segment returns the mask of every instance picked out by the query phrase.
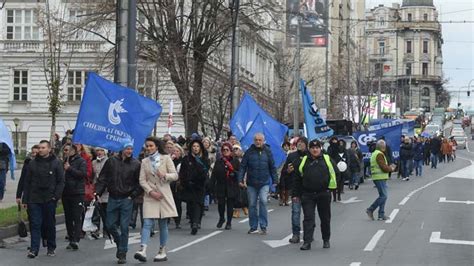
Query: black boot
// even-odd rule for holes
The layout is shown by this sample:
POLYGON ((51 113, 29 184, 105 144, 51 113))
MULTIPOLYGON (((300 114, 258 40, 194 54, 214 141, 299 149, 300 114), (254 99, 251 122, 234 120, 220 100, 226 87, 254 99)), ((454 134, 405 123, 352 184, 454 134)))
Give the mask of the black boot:
POLYGON ((311 243, 307 242, 304 242, 302 246, 301 245, 300 250, 310 250, 311 248, 311 243))
POLYGON ((216 227, 220 229, 220 227, 221 229, 225 221, 224 219, 219 219, 219 220, 216 227))
POLYGON ((324 240, 323 243, 323 248, 330 248, 330 244, 329 240, 324 240))
POLYGON ((232 228, 231 223, 227 222, 229 223, 226 223, 225 230, 231 230, 232 228))
POLYGON ((198 230, 198 225, 197 224, 193 224, 192 227, 191 233, 192 235, 196 235, 198 230))
POLYGON ((292 238, 290 239, 289 240, 290 243, 295 244, 299 243, 300 241, 300 236, 298 235, 293 234, 292 238))

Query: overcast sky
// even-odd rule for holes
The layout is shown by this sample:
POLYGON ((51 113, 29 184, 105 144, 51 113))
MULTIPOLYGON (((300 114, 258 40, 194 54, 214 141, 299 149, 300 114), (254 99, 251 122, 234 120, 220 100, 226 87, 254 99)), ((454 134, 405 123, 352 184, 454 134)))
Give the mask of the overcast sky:
MULTIPOLYGON (((474 23, 441 23, 442 27, 442 35, 444 40, 443 49, 443 58, 444 62, 443 69, 445 76, 449 81, 446 86, 448 90, 459 91, 459 87, 468 86, 469 80, 474 79, 474 23)), ((433 0, 440 16, 440 22, 457 21, 474 21, 474 0, 433 0)), ((366 0, 366 8, 372 8, 381 4, 390 7, 392 3, 402 3, 402 0, 366 0)), ((460 96, 460 100, 464 105, 469 106, 474 110, 474 91, 469 98, 464 91, 460 96)), ((453 101, 457 103, 458 93, 454 93, 453 101)), ((474 80, 471 86, 471 90, 474 90, 474 80)), ((467 90, 467 88, 461 88, 461 90, 467 90)))

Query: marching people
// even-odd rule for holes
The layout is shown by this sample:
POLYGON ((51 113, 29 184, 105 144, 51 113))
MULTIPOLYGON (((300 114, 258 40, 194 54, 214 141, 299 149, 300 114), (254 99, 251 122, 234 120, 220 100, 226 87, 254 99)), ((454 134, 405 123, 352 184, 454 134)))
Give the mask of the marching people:
POLYGON ((202 143, 199 139, 195 139, 190 142, 188 155, 185 156, 181 164, 178 183, 179 187, 178 193, 180 193, 181 199, 186 202, 189 209, 189 213, 191 222, 191 234, 196 235, 201 225, 202 214, 204 205, 205 189, 206 181, 208 177, 208 172, 210 167, 210 163, 207 154, 207 150, 205 150, 202 143))
POLYGON ((449 144, 448 139, 444 138, 443 138, 442 142, 441 147, 442 162, 449 163, 450 159, 452 155, 452 146, 449 144))
MULTIPOLYGON (((107 188, 102 195, 99 200, 100 208, 94 210, 92 221, 97 225, 97 231, 92 233, 93 238, 99 238, 100 223, 101 217, 103 217, 102 223, 104 235, 105 237, 106 225, 106 213, 108 198, 108 193, 107 188)), ((104 148, 98 147, 95 148, 96 158, 92 163, 94 176, 94 184, 96 184, 103 167, 108 159, 107 152, 104 148)))
POLYGON ((177 213, 175 204, 170 186, 170 183, 178 179, 178 175, 176 169, 170 156, 165 152, 162 141, 154 137, 148 137, 145 142, 146 151, 149 157, 142 159, 140 173, 140 184, 144 191, 143 211, 144 223, 141 233, 141 245, 140 250, 135 253, 134 258, 142 262, 147 262, 146 252, 151 232, 151 230, 156 219, 158 223, 160 235, 160 244, 158 252, 154 258, 154 262, 167 261, 166 247, 168 236, 168 218, 176 217, 177 213))
POLYGON ((239 195, 239 188, 237 176, 240 164, 238 158, 234 157, 232 153, 232 145, 226 142, 221 145, 221 152, 222 156, 215 163, 210 182, 210 187, 213 194, 217 199, 218 204, 219 220, 217 224, 217 228, 222 228, 223 224, 226 222, 225 229, 229 231, 232 227, 232 220, 235 201, 239 195))
MULTIPOLYGON (((409 181, 410 171, 410 165, 412 164, 414 156, 413 146, 410 139, 411 138, 405 137, 400 147, 400 154, 401 168, 402 180, 405 181, 409 181)), ((387 162, 388 164, 388 159, 387 162)))
MULTIPOLYGON (((178 181, 173 181, 170 185, 173 194, 173 198, 175 203, 177 212, 177 216, 175 218, 174 216, 175 225, 176 229, 181 229, 182 204, 181 200, 180 193, 178 193, 178 181)), ((178 144, 174 144, 174 149, 172 155, 171 153, 171 157, 175 166, 177 173, 179 173, 182 161, 185 154, 183 148, 178 144)))
POLYGON ((65 249, 72 250, 78 250, 78 244, 80 240, 82 232, 82 215, 84 211, 85 181, 87 174, 87 170, 86 161, 79 155, 76 145, 65 145, 63 148, 63 154, 68 155, 62 160, 64 161, 65 181, 65 186, 63 191, 62 200, 64 211, 67 233, 69 244, 65 249))
MULTIPOLYGON (((244 187, 240 187, 239 192, 239 196, 235 203, 233 215, 233 218, 239 218, 240 216, 240 210, 241 208, 245 216, 248 216, 248 196, 247 189, 244 187)), ((237 144, 232 145, 233 149, 233 153, 234 158, 237 158, 241 163, 244 154, 240 145, 236 142, 237 144)), ((244 183, 246 183, 246 179, 244 177, 244 183)), ((232 144, 231 140, 228 142, 232 144)))
POLYGON ((4 143, 0 143, 0 202, 3 200, 5 191, 6 183, 6 175, 9 169, 10 160, 9 157, 12 152, 8 146, 4 143))
POLYGON ((333 190, 332 189, 333 199, 334 202, 341 201, 341 194, 343 193, 344 185, 345 180, 350 180, 351 174, 349 167, 350 163, 350 157, 348 152, 346 149, 346 142, 341 139, 337 141, 337 145, 333 145, 331 151, 329 155, 334 162, 340 173, 337 177, 338 178, 337 183, 337 189, 333 190))
POLYGON ((23 166, 21 171, 20 180, 19 178, 16 194, 16 200, 17 204, 21 204, 24 193, 24 184, 26 175, 28 170, 28 166, 31 161, 37 156, 39 149, 39 144, 38 146, 37 144, 32 146, 31 151, 28 157, 26 158, 25 158, 23 166))
POLYGON ((379 196, 373 203, 366 211, 367 214, 371 220, 374 220, 373 212, 378 208, 378 220, 385 220, 389 219, 385 214, 385 204, 388 196, 387 191, 387 187, 386 182, 389 178, 388 173, 395 171, 396 167, 394 164, 388 165, 387 160, 385 154, 386 148, 386 144, 384 140, 378 140, 376 144, 376 150, 372 154, 370 159, 371 167, 371 171, 372 179, 378 191, 379 196))
POLYGON ((353 187, 356 191, 359 187, 359 183, 362 175, 363 159, 363 155, 358 145, 357 141, 352 141, 351 144, 351 148, 349 151, 350 160, 348 161, 350 162, 349 166, 349 170, 351 174, 351 177, 349 185, 349 189, 353 189, 353 187))
POLYGON ((424 141, 424 165, 429 165, 430 163, 430 158, 431 152, 430 154, 431 148, 431 140, 428 138, 427 137, 424 141))
POLYGON ((317 208, 321 224, 321 231, 323 242, 323 248, 330 248, 330 242, 331 200, 330 190, 337 188, 337 176, 339 173, 334 161, 327 155, 322 153, 322 143, 318 140, 314 140, 309 143, 309 154, 303 157, 296 170, 297 175, 292 195, 292 200, 296 202, 301 202, 304 216, 303 223, 303 238, 304 242, 300 249, 305 250, 310 250, 312 245, 315 226, 315 209, 317 208))
POLYGON ((456 158, 457 142, 454 137, 455 136, 451 136, 449 140, 450 146, 451 144, 452 151, 452 155, 451 159, 453 162, 456 158))
MULTIPOLYGON (((217 151, 209 137, 203 137, 202 141, 204 148, 207 152, 210 164, 209 171, 209 176, 210 176, 214 167, 217 157, 217 151)), ((209 210, 209 205, 212 201, 209 191, 206 191, 205 199, 204 204, 204 210, 207 211, 209 210)), ((210 180, 206 180, 206 189, 208 186, 208 181, 210 180)))
POLYGON ((57 201, 61 198, 64 187, 64 170, 61 161, 51 154, 51 146, 50 142, 46 140, 41 140, 38 146, 38 155, 29 163, 24 183, 24 201, 27 205, 29 216, 30 214, 31 242, 31 246, 27 256, 29 258, 35 258, 38 254, 40 246, 40 242, 42 227, 44 225, 46 234, 47 244, 47 256, 55 256, 56 242, 56 221, 55 217, 57 201))
POLYGON ((415 176, 422 176, 422 171, 424 160, 424 144, 421 139, 417 138, 415 138, 414 141, 414 149, 413 147, 414 154, 415 172, 415 176))
POLYGON ((96 184, 96 195, 101 197, 106 189, 109 194, 107 209, 107 219, 106 228, 112 236, 117 247, 117 251, 116 256, 118 260, 118 264, 126 264, 126 255, 128 251, 128 244, 129 224, 131 217, 133 206, 133 200, 144 192, 139 183, 140 167, 140 162, 136 159, 132 157, 133 153, 133 143, 125 143, 122 150, 117 156, 109 157, 99 175, 98 181, 96 184), (118 232, 119 227, 121 232, 118 232))
MULTIPOLYGON (((291 195, 293 191, 295 183, 295 179, 297 178, 297 173, 296 171, 303 157, 307 155, 308 141, 306 137, 299 137, 296 143, 297 150, 289 154, 285 163, 282 170, 282 178, 286 179, 285 184, 291 189, 287 192, 291 195)), ((288 240, 291 243, 296 244, 300 242, 301 220, 301 202, 298 200, 294 201, 292 196, 291 225, 292 223, 292 238, 288 240)))
POLYGON ((250 228, 247 234, 259 234, 266 235, 267 231, 268 221, 267 207, 269 188, 269 179, 271 178, 273 187, 277 184, 277 179, 276 168, 270 148, 265 145, 265 136, 261 133, 256 133, 254 136, 254 142, 246 152, 242 160, 238 177, 240 186, 243 187, 247 187, 248 198, 249 202, 249 222, 250 228), (247 174, 246 185, 244 182, 244 175, 247 174), (258 224, 260 227, 261 231, 258 231, 258 224), (258 213, 257 210, 257 201, 258 203, 258 213))
POLYGON ((431 152, 431 168, 432 168, 436 169, 440 157, 441 147, 441 141, 439 137, 438 136, 434 136, 431 140, 431 146, 430 144, 431 152))

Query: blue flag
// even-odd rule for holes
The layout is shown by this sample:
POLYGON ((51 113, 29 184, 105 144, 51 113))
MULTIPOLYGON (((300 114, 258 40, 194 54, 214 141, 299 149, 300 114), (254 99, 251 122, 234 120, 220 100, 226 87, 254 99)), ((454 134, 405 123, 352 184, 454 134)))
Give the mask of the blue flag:
POLYGON ((320 115, 320 113, 311 96, 305 85, 304 80, 300 80, 300 88, 302 95, 303 108, 307 134, 307 138, 310 140, 323 138, 332 136, 334 134, 333 130, 327 125, 325 121, 320 115))
POLYGON ((232 132, 240 141, 244 137, 254 121, 259 114, 263 122, 268 131, 272 133, 275 140, 279 143, 283 143, 286 134, 288 130, 287 126, 277 121, 261 108, 249 94, 244 93, 243 97, 229 124, 232 132))
POLYGON ((0 119, 0 143, 5 143, 8 147, 10 150, 9 158, 10 164, 10 169, 11 179, 14 180, 14 171, 16 167, 16 157, 15 157, 13 141, 8 129, 4 123, 2 119, 0 119))
POLYGON ((403 125, 399 124, 394 126, 382 128, 377 130, 369 131, 365 131, 355 132, 353 135, 356 140, 357 140, 361 150, 365 158, 370 158, 370 154, 368 145, 368 142, 377 140, 384 136, 386 142, 390 147, 392 151, 392 159, 399 159, 400 145, 400 140, 401 138, 403 125))
POLYGON ((265 142, 270 148, 277 168, 281 166, 285 162, 286 158, 286 154, 282 148, 280 143, 273 137, 274 135, 266 126, 260 114, 257 115, 257 116, 244 137, 241 140, 241 145, 244 152, 252 145, 254 140, 254 136, 256 133, 260 133, 264 134, 265 138, 265 142))
POLYGON ((149 136, 162 110, 161 106, 155 101, 140 95, 132 89, 121 86, 108 81, 92 72, 89 72, 82 102, 80 108, 72 141, 97 147, 102 147, 114 151, 118 151, 122 150, 125 144, 132 144, 134 148, 134 157, 138 156, 147 136, 149 136))

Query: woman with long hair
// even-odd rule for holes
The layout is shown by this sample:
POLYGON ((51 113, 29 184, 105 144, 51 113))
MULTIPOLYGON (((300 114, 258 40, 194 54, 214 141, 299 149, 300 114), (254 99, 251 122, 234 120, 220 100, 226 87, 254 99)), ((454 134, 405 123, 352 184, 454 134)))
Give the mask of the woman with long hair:
MULTIPOLYGON (((178 181, 175 181, 171 183, 171 187, 177 211, 178 216, 174 218, 176 229, 181 229, 181 225, 182 207, 182 203, 181 198, 178 192, 178 181)), ((178 144, 174 144, 174 149, 172 155, 171 153, 171 157, 178 173, 179 173, 182 161, 185 154, 183 148, 178 144)))
POLYGON ((144 222, 141 234, 141 249, 135 253, 134 258, 142 262, 146 262, 146 250, 150 237, 151 229, 153 226, 155 219, 158 221, 160 234, 160 245, 158 253, 154 258, 154 261, 167 261, 166 249, 166 245, 168 237, 168 218, 176 217, 177 213, 170 185, 170 183, 178 179, 176 169, 170 156, 164 150, 164 145, 162 141, 154 137, 148 137, 145 142, 146 151, 148 156, 142 160, 141 165, 139 182, 145 192, 144 196, 143 209, 144 222))
POLYGON ((238 158, 234 157, 232 153, 232 145, 226 142, 221 145, 221 158, 216 161, 212 174, 210 184, 210 188, 217 200, 218 204, 219 220, 217 224, 217 228, 221 228, 225 221, 226 223, 225 229, 230 231, 232 222, 233 210, 235 201, 239 194, 239 189, 237 175, 240 164, 238 158), (227 206, 227 219, 226 221, 224 214, 227 206))
POLYGON ((210 164, 206 151, 201 141, 197 139, 190 141, 188 155, 184 158, 180 168, 179 177, 179 192, 182 200, 186 202, 189 209, 191 224, 191 235, 196 235, 200 227, 205 194, 205 186, 208 175, 210 164))

